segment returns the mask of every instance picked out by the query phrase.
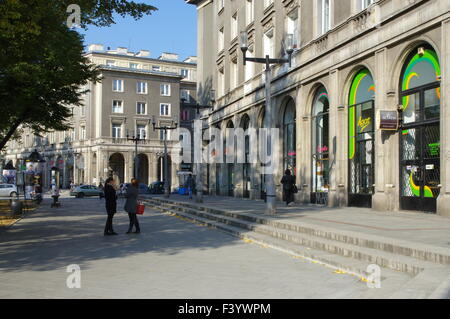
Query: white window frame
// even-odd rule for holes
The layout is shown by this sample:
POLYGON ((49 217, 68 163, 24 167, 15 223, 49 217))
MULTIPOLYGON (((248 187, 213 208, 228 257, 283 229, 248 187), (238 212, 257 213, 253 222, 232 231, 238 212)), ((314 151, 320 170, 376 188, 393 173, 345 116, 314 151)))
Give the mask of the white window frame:
POLYGON ((171 96, 171 84, 164 83, 166 84, 160 84, 160 95, 163 96, 171 96), (168 88, 167 90, 165 89, 168 88))
POLYGON ((299 49, 300 45, 300 34, 299 29, 300 25, 299 20, 299 14, 298 10, 295 10, 291 12, 286 16, 286 33, 289 34, 293 34, 293 39, 294 49, 299 49))
POLYGON ((319 9, 318 7, 319 12, 320 22, 319 27, 320 31, 320 35, 322 35, 328 32, 331 28, 331 0, 319 0, 320 4, 319 9), (328 7, 327 9, 326 3, 328 3, 328 7))
POLYGON ((185 99, 185 103, 190 103, 190 91, 186 89, 182 89, 180 93, 181 97, 185 99))
POLYGON ((152 71, 159 72, 161 72, 161 66, 153 65, 152 66, 152 71))
POLYGON ((145 102, 139 101, 137 102, 136 103, 136 114, 141 115, 147 115, 147 103, 145 102), (144 105, 144 112, 140 112, 140 107, 138 106, 143 105, 144 105))
POLYGON ((361 11, 364 10, 374 3, 375 3, 376 0, 360 0, 360 3, 361 11))
POLYGON ((218 73, 218 84, 219 96, 221 96, 225 95, 225 76, 224 71, 222 68, 218 73))
POLYGON ((237 87, 239 83, 238 76, 238 64, 236 59, 235 61, 231 61, 230 68, 230 88, 233 89, 237 87))
POLYGON ((142 139, 146 139, 147 137, 147 127, 146 125, 142 125, 136 124, 136 131, 137 137, 138 137, 142 139), (144 136, 142 138, 141 134, 142 130, 144 132, 144 136))
POLYGON ((137 85, 136 90, 137 94, 148 94, 148 83, 144 81, 137 81, 137 85), (143 84, 144 86, 144 90, 142 91, 140 91, 141 87, 140 85, 143 84))
POLYGON ((218 12, 220 12, 223 8, 224 10, 225 0, 219 0, 218 3, 218 12))
POLYGON ((80 126, 80 141, 82 141, 86 140, 86 126, 80 126))
POLYGON ((112 113, 117 114, 122 114, 124 111, 124 105, 123 100, 113 100, 112 103, 112 113), (121 111, 119 112, 115 111, 115 102, 120 102, 121 106, 120 109, 121 111))
POLYGON ((171 116, 171 104, 169 103, 160 103, 160 107, 159 110, 160 116, 169 117, 171 116), (165 110, 163 111, 161 110, 162 106, 166 106, 165 110))
POLYGON ((236 12, 232 15, 231 22, 231 38, 232 40, 236 38, 238 35, 238 12, 236 12))
POLYGON ((223 27, 219 29, 218 34, 218 52, 220 52, 224 50, 224 41, 225 43, 224 36, 224 27, 223 27))
POLYGON ((124 80, 122 79, 113 79, 112 84, 112 91, 115 92, 124 92, 124 80), (117 89, 115 89, 116 85, 116 83, 120 83, 119 88, 117 89))
POLYGON ((139 64, 138 63, 130 62, 129 65, 130 68, 133 69, 137 69, 139 68, 139 64))
POLYGON ((106 60, 106 62, 105 62, 108 67, 114 67, 116 63, 116 61, 114 60, 106 60))
POLYGON ((274 53, 275 55, 275 43, 274 39, 275 35, 275 31, 274 28, 272 28, 263 34, 263 49, 264 53, 263 56, 269 55, 270 58, 275 58, 274 53))
POLYGON ((256 0, 246 0, 246 25, 250 25, 253 21, 254 23, 254 1, 256 0))
POLYGON ((185 79, 189 78, 190 70, 188 69, 181 69, 180 71, 180 75, 185 79))
POLYGON ((112 123, 111 130, 111 137, 114 138, 122 138, 122 124, 120 124, 112 123), (119 134, 116 133, 118 132, 119 134))

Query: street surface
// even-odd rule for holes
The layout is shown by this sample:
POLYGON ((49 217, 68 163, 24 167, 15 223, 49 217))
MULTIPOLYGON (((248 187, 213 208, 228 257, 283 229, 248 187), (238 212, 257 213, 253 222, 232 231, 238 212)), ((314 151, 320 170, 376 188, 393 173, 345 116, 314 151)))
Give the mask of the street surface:
POLYGON ((76 199, 72 198, 61 198, 62 209, 50 209, 50 200, 46 199, 38 211, 30 214, 10 228, 0 230, 0 298, 293 298, 356 298, 370 289, 359 278, 346 274, 338 274, 332 269, 294 257, 284 253, 240 240, 227 234, 146 209, 145 215, 139 217, 142 233, 138 235, 126 235, 128 216, 123 211, 123 199, 118 202, 119 211, 114 220, 114 228, 119 236, 102 236, 106 217, 104 210, 104 201, 97 198, 76 199), (81 272, 81 288, 68 289, 66 282, 68 276, 67 267, 74 264, 79 265, 81 272))

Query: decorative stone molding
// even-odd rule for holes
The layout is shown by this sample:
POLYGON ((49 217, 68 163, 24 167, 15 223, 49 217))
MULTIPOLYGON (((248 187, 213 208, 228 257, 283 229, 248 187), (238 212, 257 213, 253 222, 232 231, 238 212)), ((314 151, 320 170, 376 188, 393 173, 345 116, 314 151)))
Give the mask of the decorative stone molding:
POLYGON ((328 36, 327 34, 323 36, 314 41, 315 49, 317 54, 319 54, 327 50, 328 44, 328 36))
POLYGON ((289 13, 294 10, 298 8, 299 6, 299 0, 284 0, 283 2, 284 8, 285 6, 286 13, 289 13))
POLYGON ((369 27, 370 23, 371 10, 365 10, 353 17, 352 21, 354 32, 357 33, 361 32, 365 30, 369 27))

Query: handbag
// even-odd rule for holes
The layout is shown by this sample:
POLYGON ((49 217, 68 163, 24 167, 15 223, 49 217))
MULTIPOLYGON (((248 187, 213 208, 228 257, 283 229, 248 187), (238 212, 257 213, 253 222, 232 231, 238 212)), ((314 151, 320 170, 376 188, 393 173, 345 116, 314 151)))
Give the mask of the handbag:
POLYGON ((136 207, 136 214, 143 215, 145 210, 145 205, 143 204, 141 203, 143 202, 139 202, 136 207))
POLYGON ((293 188, 293 193, 297 194, 298 193, 298 189, 296 185, 294 183, 293 188))

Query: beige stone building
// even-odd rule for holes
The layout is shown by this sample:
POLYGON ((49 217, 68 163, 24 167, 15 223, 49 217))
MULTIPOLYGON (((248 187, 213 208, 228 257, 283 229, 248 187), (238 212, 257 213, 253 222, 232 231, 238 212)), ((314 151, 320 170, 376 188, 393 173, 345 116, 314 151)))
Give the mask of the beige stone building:
MULTIPOLYGON (((12 141, 8 144, 5 161, 11 161, 17 167, 36 149, 44 158, 46 162, 41 165, 44 184, 47 188, 55 177, 55 172, 59 172, 57 182, 65 189, 71 184, 98 184, 113 174, 120 182, 129 182, 134 175, 135 144, 126 137, 138 136, 143 140, 138 142, 138 179, 146 184, 163 179, 163 131, 153 131, 152 119, 155 118, 157 126, 188 123, 195 114, 193 109, 185 106, 196 102, 196 57, 190 57, 183 61, 179 61, 178 54, 164 53, 158 58, 151 58, 149 51, 129 52, 127 48, 106 49, 101 45, 89 45, 86 55, 92 62, 100 67, 103 80, 99 83, 89 83, 85 89, 90 90, 84 97, 84 106, 73 108, 72 129, 66 132, 52 132, 41 137, 36 137, 30 131, 25 131, 20 141, 12 141), (182 107, 180 99, 186 100, 182 107)), ((177 173, 181 167, 169 159, 169 172, 173 186, 178 186, 177 173)), ((168 137, 169 153, 179 140, 169 132, 168 137)))
MULTIPOLYGON (((291 67, 287 64, 272 66, 272 107, 277 115, 276 124, 282 135, 280 166, 275 178, 277 193, 281 196, 280 180, 284 169, 289 168, 295 173, 299 190, 297 202, 325 203, 331 206, 365 206, 384 211, 416 210, 450 216, 450 2, 440 0, 192 0, 186 0, 188 4, 196 5, 198 13, 198 92, 200 100, 205 89, 216 88, 217 96, 214 110, 203 112, 203 118, 209 127, 262 127, 265 99, 263 65, 249 62, 244 66, 238 40, 241 31, 247 31, 249 39, 248 57, 286 57, 282 42, 286 34, 293 34, 295 46, 291 67)), ((261 164, 205 164, 205 189, 211 193, 240 197, 259 198, 264 195, 264 177, 261 173, 261 164)))

